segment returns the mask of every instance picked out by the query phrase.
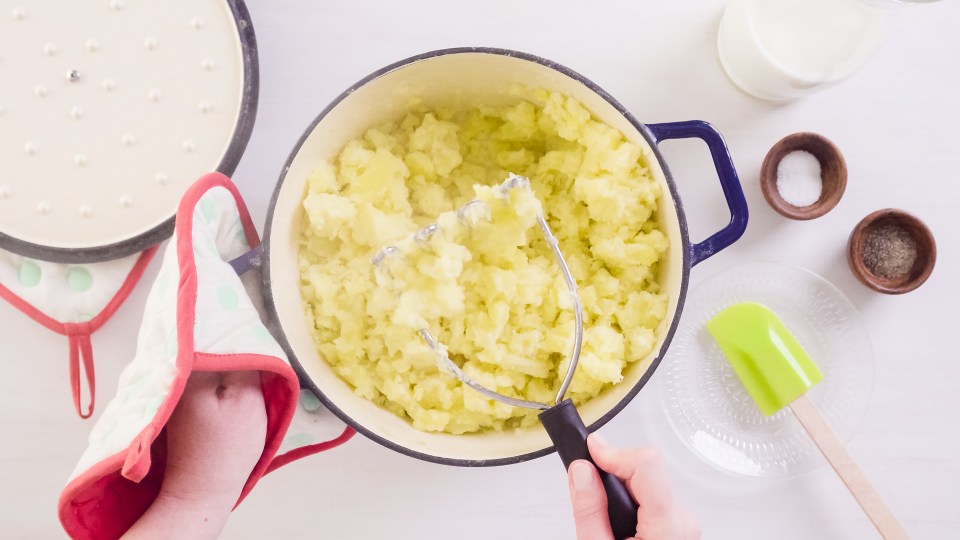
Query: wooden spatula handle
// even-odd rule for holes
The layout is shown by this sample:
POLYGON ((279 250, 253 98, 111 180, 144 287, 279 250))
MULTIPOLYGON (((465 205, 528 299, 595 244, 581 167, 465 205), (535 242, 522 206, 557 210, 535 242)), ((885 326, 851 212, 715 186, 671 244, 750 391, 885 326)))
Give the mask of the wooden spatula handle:
POLYGON ((888 540, 909 539, 908 535, 859 467, 822 415, 817 407, 806 394, 791 403, 790 408, 869 518, 883 537, 888 540))

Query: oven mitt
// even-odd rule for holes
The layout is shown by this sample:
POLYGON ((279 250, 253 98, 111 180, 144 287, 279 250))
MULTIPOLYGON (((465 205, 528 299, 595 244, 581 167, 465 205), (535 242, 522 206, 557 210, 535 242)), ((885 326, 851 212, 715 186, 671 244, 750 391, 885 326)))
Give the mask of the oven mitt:
POLYGON ((177 213, 175 236, 166 249, 160 272, 149 294, 133 360, 121 374, 116 397, 107 406, 91 432, 88 445, 59 500, 59 517, 66 532, 74 539, 108 539, 120 537, 147 510, 159 491, 165 466, 165 425, 180 398, 191 371, 259 370, 267 415, 267 434, 262 455, 241 492, 241 501, 265 473, 287 462, 336 446, 353 436, 353 431, 339 423, 337 439, 316 443, 330 431, 329 415, 318 415, 319 403, 312 394, 300 394, 299 382, 284 353, 263 323, 240 278, 227 262, 260 244, 255 229, 235 186, 225 176, 215 173, 202 177, 186 193, 177 213), (284 441, 292 423, 296 426, 290 440, 284 441), (290 450, 278 456, 281 446, 290 450))
POLYGON ((28 258, 0 249, 0 296, 25 314, 50 330, 67 337, 69 349, 69 377, 74 406, 80 418, 89 418, 94 410, 96 386, 91 335, 108 321, 134 288, 158 248, 152 247, 141 253, 106 262, 83 264, 60 264, 28 258), (81 407, 81 370, 86 381, 87 407, 81 407))

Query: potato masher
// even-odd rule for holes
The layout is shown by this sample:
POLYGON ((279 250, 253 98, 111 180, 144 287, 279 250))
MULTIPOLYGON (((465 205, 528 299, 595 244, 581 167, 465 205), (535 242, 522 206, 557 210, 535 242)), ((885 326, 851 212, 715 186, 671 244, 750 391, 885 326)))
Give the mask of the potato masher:
MULTIPOLYGON (((574 313, 574 339, 571 349, 569 366, 560 386, 553 405, 506 396, 484 386, 473 379, 449 358, 446 347, 435 338, 427 328, 418 329, 418 333, 436 355, 441 366, 464 384, 491 399, 508 405, 539 410, 538 417, 552 441, 565 467, 581 458, 595 464, 589 453, 586 441, 589 432, 571 399, 564 398, 575 373, 581 350, 583 334, 582 307, 575 280, 543 213, 538 212, 537 223, 559 266, 569 293, 574 313)), ((598 468, 608 499, 608 514, 615 538, 630 538, 636 534, 638 506, 618 478, 598 468)), ((490 215, 486 202, 474 199, 457 210, 458 220, 468 226, 490 215)), ((509 192, 514 189, 531 189, 529 178, 511 174, 494 191, 498 197, 509 201, 509 192)), ((385 263, 389 258, 403 256, 402 250, 395 244, 380 249, 370 261, 378 271, 386 270, 385 263)), ((417 245, 426 248, 428 239, 442 229, 439 223, 432 223, 416 231, 413 236, 417 245)))

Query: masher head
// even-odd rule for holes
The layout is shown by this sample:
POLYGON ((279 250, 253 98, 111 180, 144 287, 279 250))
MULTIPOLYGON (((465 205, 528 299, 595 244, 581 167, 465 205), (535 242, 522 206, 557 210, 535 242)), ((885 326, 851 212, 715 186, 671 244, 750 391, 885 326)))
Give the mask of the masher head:
MULTIPOLYGON (((569 366, 556 395, 555 403, 561 403, 571 383, 577 367, 581 350, 583 337, 583 322, 582 307, 577 290, 576 282, 560 249, 559 244, 541 210, 537 215, 537 223, 557 262, 569 293, 574 316, 574 338, 571 346, 569 366)), ((437 340, 427 328, 421 328, 416 331, 436 355, 440 365, 461 382, 489 398, 512 406, 543 410, 550 408, 551 404, 525 400, 504 395, 494 391, 477 382, 464 372, 462 368, 450 359, 445 345, 437 340)), ((491 220, 493 214, 486 202, 479 200, 472 200, 456 211, 457 222, 469 227, 482 219, 491 220)), ((531 190, 530 182, 528 178, 511 173, 502 183, 494 188, 494 193, 499 198, 509 202, 511 190, 520 189, 531 190)), ((389 259, 403 256, 403 251, 398 245, 390 245, 381 249, 372 257, 371 262, 378 270, 388 271, 386 265, 389 259)), ((429 238, 442 230, 440 223, 433 223, 417 230, 413 235, 416 245, 424 249, 429 249, 429 238)))

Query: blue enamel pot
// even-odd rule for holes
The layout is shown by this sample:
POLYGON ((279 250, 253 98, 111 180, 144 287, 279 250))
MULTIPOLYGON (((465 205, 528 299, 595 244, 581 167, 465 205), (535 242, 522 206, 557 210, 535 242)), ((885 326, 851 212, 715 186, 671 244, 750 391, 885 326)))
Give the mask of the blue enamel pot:
POLYGON ((585 427, 592 431, 609 421, 643 388, 660 363, 676 330, 688 287, 690 272, 696 265, 733 244, 746 229, 748 214, 743 192, 722 136, 709 124, 700 120, 644 125, 598 85, 570 69, 540 57, 509 50, 486 48, 462 48, 433 51, 406 59, 376 71, 345 91, 314 119, 296 145, 282 171, 269 210, 262 253, 265 297, 281 340, 304 386, 312 390, 333 413, 365 436, 385 446, 418 459, 459 466, 486 466, 516 463, 555 452, 555 446, 541 426, 511 432, 458 435, 422 432, 408 422, 356 394, 318 354, 305 319, 297 260, 303 200, 308 174, 320 163, 334 159, 346 142, 359 136, 366 130, 401 116, 414 96, 434 106, 457 100, 473 104, 502 105, 517 99, 506 91, 515 84, 561 92, 579 100, 598 119, 620 130, 629 140, 643 147, 651 172, 663 190, 657 216, 671 246, 660 266, 659 283, 669 297, 668 313, 657 333, 659 341, 649 356, 628 366, 623 381, 579 408, 585 427), (679 186, 657 146, 664 140, 696 137, 707 143, 726 200, 716 202, 730 208, 730 222, 699 244, 691 242, 680 193, 697 190, 705 179, 684 179, 679 186))

